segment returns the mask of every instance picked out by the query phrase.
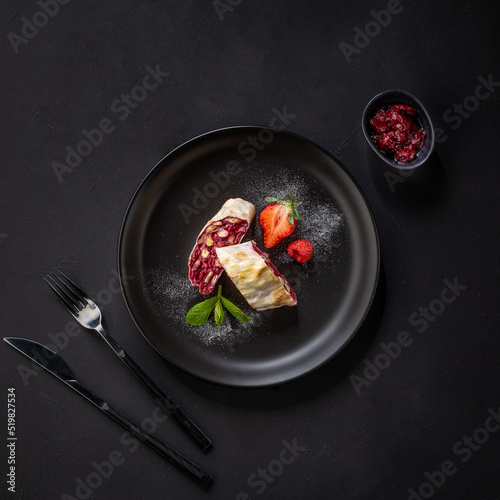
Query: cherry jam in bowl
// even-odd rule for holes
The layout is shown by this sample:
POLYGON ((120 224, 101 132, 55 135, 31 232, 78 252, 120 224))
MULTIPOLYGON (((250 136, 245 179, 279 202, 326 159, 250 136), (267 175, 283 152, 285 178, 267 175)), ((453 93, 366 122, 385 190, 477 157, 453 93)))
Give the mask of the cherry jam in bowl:
POLYGON ((365 139, 378 156, 389 165, 399 169, 410 170, 423 164, 432 154, 435 144, 435 136, 431 119, 427 111, 420 101, 410 93, 400 90, 388 90, 374 97, 365 108, 362 119, 362 128, 365 139))

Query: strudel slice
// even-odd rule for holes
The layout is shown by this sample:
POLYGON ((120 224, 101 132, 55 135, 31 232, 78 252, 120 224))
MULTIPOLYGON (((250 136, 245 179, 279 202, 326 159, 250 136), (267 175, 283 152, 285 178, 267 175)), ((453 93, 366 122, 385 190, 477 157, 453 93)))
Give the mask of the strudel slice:
POLYGON ((246 233, 255 214, 255 209, 253 204, 240 198, 232 198, 227 200, 217 214, 204 226, 197 239, 188 261, 189 277, 192 284, 198 287, 201 294, 210 294, 224 269, 217 258, 215 251, 216 247, 238 244, 246 233))
POLYGON ((252 240, 251 241, 230 246, 215 248, 218 259, 225 270, 238 289, 252 307, 258 311, 286 306, 295 306, 297 302, 295 293, 285 278, 270 261, 267 254, 261 251, 252 240))

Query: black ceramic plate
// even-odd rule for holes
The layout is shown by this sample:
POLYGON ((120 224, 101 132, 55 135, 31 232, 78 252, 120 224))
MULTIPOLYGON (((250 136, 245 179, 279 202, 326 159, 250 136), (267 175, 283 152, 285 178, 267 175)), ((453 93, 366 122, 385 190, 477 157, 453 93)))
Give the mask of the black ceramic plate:
MULTIPOLYGON (((177 367, 208 381, 236 387, 259 387, 287 382, 314 370, 335 355, 354 335, 369 309, 377 284, 379 269, 379 243, 373 218, 364 196, 355 182, 338 161, 327 152, 307 139, 287 132, 255 127, 234 127, 211 132, 193 139, 171 152, 152 169, 133 196, 124 218, 119 241, 119 271, 126 304, 138 328, 155 349, 177 367), (255 204, 258 214, 266 204, 265 196, 285 197, 290 190, 301 202, 302 218, 293 234, 268 252, 272 261, 287 278, 297 294, 298 306, 281 308, 259 313, 252 310, 227 277, 222 275, 223 294, 242 308, 253 320, 247 324, 240 323, 228 316, 222 327, 216 327, 212 318, 204 326, 194 327, 184 321, 188 309, 203 298, 187 279, 187 260, 198 233, 229 197, 240 197, 255 204), (305 237, 314 243, 314 257, 305 264, 298 264, 286 254, 287 243, 305 237)), ((243 242, 253 238, 263 250, 262 234, 257 216, 243 242)))

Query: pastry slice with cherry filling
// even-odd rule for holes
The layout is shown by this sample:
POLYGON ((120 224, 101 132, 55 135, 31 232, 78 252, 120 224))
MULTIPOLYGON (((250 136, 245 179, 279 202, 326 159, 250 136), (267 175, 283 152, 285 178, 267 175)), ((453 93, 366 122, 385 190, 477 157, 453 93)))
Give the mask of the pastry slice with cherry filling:
POLYGON ((232 198, 227 200, 217 214, 207 222, 198 237, 188 260, 189 278, 192 284, 198 287, 201 294, 210 294, 213 290, 217 281, 224 270, 215 252, 216 248, 239 244, 246 233, 255 215, 255 209, 253 204, 240 198, 232 198))
POLYGON ((253 241, 216 248, 216 254, 220 263, 238 289, 252 307, 258 311, 286 306, 295 306, 297 302, 296 295, 285 278, 270 261, 268 255, 260 250, 253 241))

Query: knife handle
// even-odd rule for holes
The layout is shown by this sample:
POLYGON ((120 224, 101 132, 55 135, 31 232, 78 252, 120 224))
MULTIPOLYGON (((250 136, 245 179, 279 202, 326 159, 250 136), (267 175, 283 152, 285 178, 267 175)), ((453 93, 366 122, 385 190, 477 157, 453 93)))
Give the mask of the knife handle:
POLYGON ((108 405, 105 401, 79 383, 68 365, 58 354, 41 344, 25 339, 9 337, 4 339, 7 343, 38 364, 62 382, 74 390, 116 421, 142 441, 147 443, 161 455, 200 484, 206 487, 211 480, 211 475, 169 446, 163 443, 141 429, 127 417, 108 405))
POLYGON ((153 397, 156 403, 166 411, 167 415, 173 415, 177 421, 181 424, 204 451, 212 445, 212 442, 199 428, 155 383, 123 348, 102 327, 95 329, 120 358, 141 382, 153 397))
POLYGON ((211 480, 211 475, 192 462, 187 458, 175 450, 144 431, 124 415, 105 403, 100 408, 105 413, 111 417, 132 433, 136 437, 147 444, 181 470, 189 475, 193 479, 203 486, 207 486, 211 480))

